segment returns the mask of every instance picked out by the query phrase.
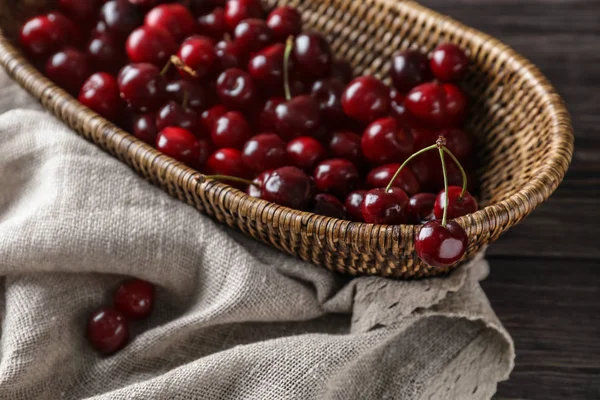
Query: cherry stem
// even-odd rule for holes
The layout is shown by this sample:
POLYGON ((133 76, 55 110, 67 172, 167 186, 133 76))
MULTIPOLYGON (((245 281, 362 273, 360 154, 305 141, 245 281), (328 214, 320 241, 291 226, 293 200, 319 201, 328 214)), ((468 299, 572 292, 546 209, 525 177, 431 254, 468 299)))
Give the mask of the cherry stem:
POLYGON ((169 64, 172 64, 177 68, 182 70, 188 74, 193 77, 198 77, 197 73, 190 67, 185 64, 180 58, 175 55, 172 55, 169 60, 169 64))
POLYGON ((182 108, 185 109, 186 109, 188 104, 189 98, 189 92, 188 90, 184 90, 182 102, 182 108))
POLYGON ((163 68, 160 73, 161 76, 165 77, 171 66, 171 62, 169 59, 163 68))
POLYGON ((437 148, 439 146, 436 144, 429 146, 420 150, 416 152, 407 159, 404 162, 398 169, 391 179, 390 181, 385 189, 387 193, 393 185, 393 183, 403 168, 413 159, 417 156, 426 152, 437 148))
POLYGON ((288 101, 292 99, 289 80, 289 60, 294 44, 294 40, 293 36, 289 36, 286 42, 286 45, 284 53, 284 89, 286 101, 288 101))
POLYGON ((444 152, 448 154, 456 164, 458 166, 462 176, 462 189, 460 197, 462 198, 464 195, 467 189, 467 176, 465 171, 463 167, 456 157, 454 155, 447 147, 443 146, 442 149, 443 147, 444 152))
POLYGON ((448 186, 448 182, 447 173, 444 154, 445 149, 445 145, 439 145, 438 148, 440 156, 442 167, 444 182, 445 205, 444 206, 442 221, 442 226, 446 227, 447 216, 447 212, 449 205, 448 186))
POLYGON ((242 183, 247 185, 251 185, 256 187, 260 189, 259 185, 249 180, 237 177, 230 176, 224 175, 204 175, 202 176, 198 176, 198 180, 202 183, 209 179, 223 181, 230 181, 242 183))

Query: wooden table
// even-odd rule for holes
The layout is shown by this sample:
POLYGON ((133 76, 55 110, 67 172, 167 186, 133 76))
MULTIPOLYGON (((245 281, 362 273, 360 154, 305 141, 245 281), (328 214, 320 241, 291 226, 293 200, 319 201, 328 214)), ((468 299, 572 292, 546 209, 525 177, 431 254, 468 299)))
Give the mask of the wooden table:
POLYGON ((600 23, 600 0, 421 0, 422 4, 448 15, 498 38, 529 59, 543 71, 564 98, 571 113, 576 134, 576 150, 571 168, 565 180, 552 198, 490 248, 488 253, 493 272, 483 285, 496 312, 514 339, 517 353, 516 365, 509 381, 499 385, 496 399, 600 399, 600 209, 600 23))

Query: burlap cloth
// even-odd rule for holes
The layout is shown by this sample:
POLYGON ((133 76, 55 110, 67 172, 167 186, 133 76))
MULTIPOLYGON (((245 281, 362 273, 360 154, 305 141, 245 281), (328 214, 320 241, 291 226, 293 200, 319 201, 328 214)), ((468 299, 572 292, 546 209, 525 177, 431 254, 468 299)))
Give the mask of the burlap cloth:
POLYGON ((478 282, 488 274, 488 264, 481 258, 446 278, 404 282, 372 277, 353 280, 286 256, 216 223, 144 181, 129 168, 82 139, 49 114, 2 74, 0 78, 0 301, 0 399, 8 399, 338 399, 488 399, 513 368, 513 342, 497 318, 478 282), (109 303, 111 292, 125 276, 135 276, 155 283, 158 288, 155 312, 148 320, 133 326, 134 338, 126 348, 109 358, 98 356, 85 340, 85 324, 92 310, 109 303))

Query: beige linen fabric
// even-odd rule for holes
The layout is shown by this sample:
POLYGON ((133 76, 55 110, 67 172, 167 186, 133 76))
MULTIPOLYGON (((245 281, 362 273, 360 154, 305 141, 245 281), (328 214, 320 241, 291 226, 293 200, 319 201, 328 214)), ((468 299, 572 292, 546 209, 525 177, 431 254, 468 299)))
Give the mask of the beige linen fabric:
POLYGON ((498 382, 507 378, 513 366, 514 353, 512 341, 494 314, 478 282, 486 277, 488 264, 480 258, 446 278, 406 282, 371 277, 351 279, 291 258, 218 224, 139 178, 132 170, 84 140, 47 113, 15 108, 40 108, 2 74, 0 106, 0 399, 346 399, 489 399, 495 391, 498 382), (148 320, 133 324, 131 344, 115 355, 101 358, 85 341, 85 323, 92 310, 109 303, 112 290, 127 276, 135 276, 153 282, 158 288, 155 312, 148 320))

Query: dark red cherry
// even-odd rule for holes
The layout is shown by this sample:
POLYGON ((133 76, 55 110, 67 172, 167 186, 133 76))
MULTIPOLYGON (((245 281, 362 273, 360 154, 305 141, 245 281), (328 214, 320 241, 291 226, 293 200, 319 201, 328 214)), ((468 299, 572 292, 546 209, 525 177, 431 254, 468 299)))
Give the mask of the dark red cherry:
POLYGON ((148 113, 144 114, 133 115, 132 126, 132 132, 136 137, 150 145, 155 147, 158 130, 156 124, 156 115, 153 113, 148 113))
POLYGON ((301 33, 302 29, 302 19, 300 13, 293 7, 282 6, 276 8, 271 11, 266 20, 267 24, 272 31, 275 39, 277 42, 284 43, 289 36, 295 36, 301 33))
POLYGON ((393 162, 402 162, 414 152, 414 140, 410 132, 395 119, 391 117, 387 117, 375 121, 368 126, 362 136, 361 146, 363 154, 374 164, 378 165, 393 162))
POLYGON ((363 76, 354 79, 346 88, 342 96, 342 105, 346 115, 362 123, 369 123, 379 118, 386 116, 390 107, 390 101, 389 90, 381 81, 374 77, 370 76, 363 76))
POLYGON ((262 199, 284 206, 300 210, 306 209, 309 205, 313 198, 314 192, 314 184, 311 178, 301 170, 295 167, 287 166, 273 171, 262 187, 261 194, 262 199))
POLYGON ((285 102, 285 99, 281 97, 272 97, 267 100, 264 105, 258 116, 257 127, 258 125, 258 130, 262 132, 267 131, 275 131, 276 117, 276 113, 275 111, 277 106, 285 102))
POLYGON ((348 62, 344 60, 336 59, 333 63, 331 73, 331 78, 338 80, 344 84, 348 84, 353 78, 353 70, 351 66, 348 62))
POLYGON ((243 148, 243 158, 244 164, 254 172, 259 173, 264 171, 278 168, 284 166, 287 162, 286 144, 277 134, 265 132, 255 136, 246 142, 243 148))
POLYGON ((162 0, 127 0, 131 3, 135 5, 143 8, 148 9, 154 6, 162 0))
POLYGON ((197 139, 190 131, 177 127, 168 127, 159 132, 156 143, 156 148, 165 154, 193 168, 199 169, 203 165, 207 158, 211 147, 207 141, 197 139))
MULTIPOLYGON (((420 128, 422 124, 412 115, 407 111, 405 104, 405 96, 397 90, 393 89, 390 92, 390 116, 394 117, 400 124, 408 126, 413 128, 418 127, 420 128)), ((420 149, 418 146, 416 149, 420 149)))
POLYGON ((393 84, 398 91, 402 93, 406 93, 416 86, 432 80, 433 76, 429 67, 429 60, 425 54, 420 51, 415 49, 398 52, 392 56, 392 66, 390 72, 393 84))
MULTIPOLYGON (((476 201, 467 190, 461 198, 462 187, 457 186, 448 186, 448 202, 449 202, 447 214, 447 218, 448 220, 457 218, 477 211, 478 205, 476 201)), ((443 189, 437 196, 434 207, 434 214, 437 219, 442 219, 446 201, 446 193, 443 189)))
POLYGON ((190 12, 185 6, 175 3, 170 4, 161 4, 155 7, 146 14, 144 24, 149 27, 162 28, 171 34, 177 42, 179 42, 196 32, 196 23, 194 18, 190 12))
POLYGON ((67 16, 81 24, 88 23, 94 20, 98 14, 100 5, 103 2, 100 0, 59 0, 58 3, 59 9, 67 16))
POLYGON ((312 137, 305 136, 299 137, 292 140, 287 144, 287 151, 289 162, 292 165, 307 171, 312 172, 318 163, 326 158, 327 154, 321 143, 312 137))
POLYGON ((91 315, 87 327, 87 338, 94 349, 103 354, 111 354, 121 349, 127 344, 129 337, 129 328, 125 316, 121 313, 110 308, 102 308, 91 315))
POLYGON ((434 144, 438 137, 443 135, 446 139, 446 146, 453 154, 457 158, 462 161, 468 160, 473 155, 474 147, 474 138, 467 132, 461 129, 453 128, 455 129, 447 129, 434 133, 436 134, 431 136, 433 141, 428 144, 434 144))
POLYGON ((346 159, 332 159, 321 162, 315 169, 314 176, 316 188, 323 192, 331 193, 339 197, 343 198, 358 186, 359 178, 359 174, 354 164, 346 159))
POLYGON ((263 49, 251 57, 248 66, 248 71, 256 83, 262 88, 266 89, 271 93, 282 94, 284 85, 284 58, 285 46, 281 44, 275 44, 263 49))
POLYGON ((338 131, 333 133, 328 143, 331 154, 338 158, 344 158, 355 164, 357 166, 362 166, 365 162, 365 160, 361 150, 361 136, 353 132, 347 131, 338 131))
POLYGON ((263 9, 260 0, 228 0, 225 5, 225 21, 230 30, 233 31, 238 24, 243 20, 251 18, 260 18, 263 14, 263 9))
POLYGON ((221 73, 218 78, 217 83, 217 94, 225 106, 230 109, 237 110, 244 110, 249 109, 256 105, 258 96, 255 84, 251 76, 246 72, 240 69, 232 68, 221 73))
POLYGON ((290 140, 297 137, 304 136, 311 136, 314 131, 316 131, 320 124, 320 109, 316 100, 310 96, 305 95, 295 97, 288 101, 277 106, 275 110, 276 115, 275 124, 277 133, 286 140, 290 140))
POLYGON ((414 224, 418 224, 434 219, 433 210, 434 204, 436 199, 436 195, 431 193, 418 193, 409 198, 409 203, 408 210, 410 222, 414 224))
POLYGON ((116 74, 125 62, 127 58, 122 42, 116 39, 108 33, 101 33, 92 37, 87 46, 87 53, 90 64, 92 68, 98 71, 103 71, 116 74))
MULTIPOLYGON (((372 169, 367 176, 367 185, 372 188, 378 188, 387 187, 392 178, 399 168, 401 164, 386 164, 372 169)), ((409 195, 414 195, 420 191, 420 185, 418 180, 414 173, 410 169, 405 167, 400 172, 392 184, 395 187, 401 188, 403 190, 409 195)))
POLYGON ((131 62, 138 63, 146 62, 162 67, 177 50, 177 43, 171 34, 167 31, 161 28, 157 27, 142 26, 132 31, 127 40, 125 46, 128 57, 131 62))
POLYGON ((225 40, 218 42, 215 46, 215 50, 216 60, 214 69, 219 72, 232 68, 238 68, 245 67, 245 62, 247 55, 245 50, 235 41, 226 41, 225 40))
POLYGON ((345 203, 345 207, 349 216, 353 221, 358 222, 364 222, 364 218, 362 214, 362 203, 367 192, 366 190, 357 190, 350 193, 346 198, 345 203))
POLYGON ((246 193, 250 196, 256 198, 261 198, 262 196, 261 190, 264 184, 268 179, 271 175, 273 171, 271 170, 266 170, 261 173, 252 181, 255 185, 249 185, 246 189, 246 193))
POLYGON ((154 286, 150 283, 146 281, 138 279, 132 279, 122 283, 117 289, 113 296, 113 304, 115 309, 120 312, 128 318, 137 319, 147 318, 151 313, 153 308, 155 295, 154 290, 154 286))
POLYGON ((321 120, 328 125, 334 127, 339 126, 344 124, 345 116, 341 101, 342 95, 344 91, 344 84, 335 79, 325 79, 315 81, 312 87, 311 95, 319 104, 321 111, 321 120))
POLYGON ((121 114, 123 108, 119 93, 118 85, 116 80, 112 75, 102 72, 91 75, 83 85, 78 97, 78 101, 109 120, 115 122, 121 114))
POLYGON ((322 193, 315 195, 314 203, 311 209, 311 212, 320 215, 340 219, 347 219, 347 214, 346 209, 343 203, 339 199, 332 195, 322 193))
POLYGON ((194 71, 195 76, 192 76, 183 69, 180 69, 180 73, 182 77, 199 79, 205 77, 212 69, 216 61, 216 54, 213 45, 213 40, 207 37, 197 36, 192 36, 183 41, 177 53, 177 55, 185 65, 194 71))
POLYGON ((295 37, 293 49, 293 58, 298 69, 301 74, 314 79, 323 78, 330 75, 333 59, 332 53, 329 44, 324 37, 319 34, 312 32, 308 33, 303 33, 295 37))
POLYGON ((139 9, 134 5, 128 1, 124 0, 112 0, 105 3, 101 9, 100 17, 101 21, 105 24, 107 31, 122 38, 126 37, 136 28, 142 25, 143 21, 143 17, 139 9))
POLYGON ((46 63, 45 69, 45 73, 50 79, 73 95, 77 96, 85 80, 91 75, 91 69, 86 55, 78 50, 67 48, 52 55, 46 63))
POLYGON ((222 104, 218 104, 204 111, 200 115, 200 125, 202 125, 203 129, 206 133, 210 134, 214 128, 217 120, 227 112, 227 110, 222 104))
POLYGON ((247 178, 251 176, 250 172, 243 162, 242 154, 240 150, 231 148, 223 148, 214 152, 209 158, 206 165, 209 171, 214 174, 230 176, 242 178, 247 178))
POLYGON ((435 127, 444 128, 460 126, 466 116, 467 99, 457 87, 451 84, 442 84, 433 82, 420 85, 412 89, 406 97, 405 104, 409 112, 426 124, 435 127))
POLYGON ((443 43, 437 47, 432 53, 430 64, 431 70, 437 79, 443 82, 452 82, 461 79, 464 75, 468 67, 469 61, 464 51, 456 45, 451 43, 443 43))
POLYGON ((438 192, 440 187, 439 183, 442 178, 442 173, 439 155, 435 152, 427 152, 429 153, 422 154, 418 156, 409 163, 410 169, 414 172, 418 179, 421 186, 421 191, 438 192))
POLYGON ((440 220, 434 220, 426 223, 421 229, 415 241, 415 250, 418 256, 426 263, 434 267, 447 267, 457 262, 462 258, 466 251, 468 243, 468 238, 466 233, 462 227, 457 223, 449 220, 444 228, 440 220))
POLYGON ((252 131, 244 116, 239 112, 233 110, 222 115, 216 122, 212 129, 211 136, 213 142, 217 148, 231 148, 242 149, 247 140, 252 136, 252 131))
POLYGON ((273 33, 264 20, 257 18, 252 18, 241 21, 235 28, 234 33, 234 37, 239 46, 247 52, 245 53, 252 53, 260 50, 267 46, 273 42, 273 33))
POLYGON ((123 67, 119 73, 118 78, 118 82, 121 98, 125 100, 134 111, 143 113, 156 110, 162 105, 165 97, 165 81, 157 67, 152 64, 146 63, 138 63, 136 64, 129 64, 123 67))
POLYGON ((464 93, 456 86, 452 84, 443 84, 446 97, 446 111, 447 125, 444 127, 461 127, 466 119, 468 110, 468 101, 464 93))
POLYGON ((392 187, 386 192, 384 188, 372 189, 366 193, 362 203, 361 209, 364 221, 368 223, 376 224, 393 225, 403 224, 407 222, 408 216, 408 203, 409 199, 405 192, 400 188, 392 187))
POLYGON ((186 103, 186 107, 196 111, 201 111, 206 109, 213 100, 203 85, 199 83, 186 80, 178 80, 167 83, 165 90, 168 98, 183 106, 184 100, 186 103))
POLYGON ((228 29, 226 24, 225 17, 224 8, 218 7, 213 10, 205 13, 201 15, 197 18, 197 29, 199 34, 210 37, 216 40, 219 40, 223 38, 228 29))
POLYGON ((183 108, 180 104, 174 101, 169 101, 158 110, 156 117, 156 125, 158 130, 161 131, 168 127, 179 127, 189 131, 196 136, 200 136, 198 130, 198 117, 195 111, 187 108, 183 108))
POLYGON ((28 20, 22 25, 19 38, 21 47, 30 55, 37 58, 42 59, 59 50, 64 46, 72 43, 72 39, 69 35, 69 29, 64 26, 62 17, 57 19, 58 13, 49 13, 51 14, 37 16, 28 20))

